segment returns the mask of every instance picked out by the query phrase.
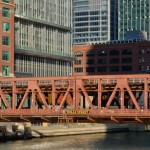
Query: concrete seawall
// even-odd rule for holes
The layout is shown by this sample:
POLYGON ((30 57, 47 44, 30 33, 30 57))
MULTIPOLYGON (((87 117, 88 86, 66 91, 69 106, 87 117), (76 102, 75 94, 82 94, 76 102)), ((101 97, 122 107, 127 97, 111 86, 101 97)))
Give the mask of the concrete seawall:
POLYGON ((72 135, 81 134, 89 134, 96 133, 111 132, 128 131, 128 125, 113 125, 97 124, 67 124, 63 125, 59 125, 55 126, 53 125, 45 127, 33 126, 31 128, 31 136, 35 137, 39 137, 54 136, 72 135))
POLYGON ((116 132, 135 131, 148 131, 150 130, 150 126, 149 125, 145 126, 146 125, 127 124, 108 124, 84 123, 79 123, 61 124, 48 124, 40 126, 38 125, 24 124, 20 123, 20 124, 17 123, 16 125, 8 123, 9 124, 6 124, 0 125, 0 140, 10 140, 30 138, 35 138, 58 136, 72 135, 83 134, 90 134, 101 133, 116 132))
POLYGON ((42 137, 61 136, 67 135, 86 134, 99 133, 110 132, 114 132, 129 131, 128 125, 121 124, 111 124, 107 125, 103 124, 98 124, 90 123, 92 124, 86 123, 79 123, 61 124, 50 124, 39 126, 40 125, 22 124, 21 123, 16 125, 10 124, 6 124, 0 125, 0 140, 9 140, 20 139, 29 138, 42 137))
POLYGON ((51 124, 47 126, 31 126, 29 132, 26 132, 30 134, 25 134, 32 137, 39 137, 56 136, 72 135, 79 134, 88 134, 97 133, 112 132, 129 131, 128 125, 126 125, 120 124, 122 125, 115 124, 111 124, 107 125, 103 124, 89 124, 78 123, 74 124, 51 124))
POLYGON ((141 132, 139 131, 150 131, 150 125, 136 124, 131 124, 127 125, 129 126, 129 131, 137 132, 137 131, 141 132))

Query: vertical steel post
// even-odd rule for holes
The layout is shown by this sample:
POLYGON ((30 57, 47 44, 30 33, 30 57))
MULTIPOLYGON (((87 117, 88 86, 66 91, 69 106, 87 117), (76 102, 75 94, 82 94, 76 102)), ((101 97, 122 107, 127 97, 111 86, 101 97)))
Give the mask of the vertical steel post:
POLYGON ((16 98, 17 100, 16 93, 16 81, 12 81, 12 87, 13 85, 12 90, 12 109, 16 109, 16 98))
POLYGON ((121 93, 120 98, 120 106, 121 110, 124 110, 124 88, 121 88, 120 91, 121 91, 120 95, 121 93))
POLYGON ((55 82, 56 81, 52 80, 52 110, 55 110, 55 102, 56 104, 55 99, 55 93, 56 91, 55 82))
POLYGON ((146 77, 144 80, 144 110, 147 110, 148 108, 148 82, 146 77))
POLYGON ((82 82, 79 83, 79 80, 76 79, 75 88, 75 109, 79 109, 79 96, 80 92, 79 94, 79 88, 78 84, 82 84, 80 83, 82 82))
POLYGON ((31 100, 32 98, 31 103, 32 106, 31 109, 35 109, 35 90, 32 90, 31 100))
POLYGON ((102 94, 102 90, 101 79, 98 79, 98 112, 100 112, 101 108, 102 94))

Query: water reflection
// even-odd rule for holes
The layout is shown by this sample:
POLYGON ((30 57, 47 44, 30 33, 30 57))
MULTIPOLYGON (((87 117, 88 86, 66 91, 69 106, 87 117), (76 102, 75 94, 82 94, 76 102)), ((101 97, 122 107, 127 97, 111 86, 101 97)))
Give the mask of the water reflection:
POLYGON ((40 138, 28 140, 13 141, 11 142, 0 143, 0 149, 3 150, 51 150, 49 149, 56 150, 128 150, 126 149, 131 150, 129 149, 136 150, 148 150, 150 146, 149 137, 150 137, 150 133, 148 132, 127 132, 123 133, 112 133, 104 134, 106 133, 96 134, 79 135, 73 136, 64 136, 58 137, 40 138))

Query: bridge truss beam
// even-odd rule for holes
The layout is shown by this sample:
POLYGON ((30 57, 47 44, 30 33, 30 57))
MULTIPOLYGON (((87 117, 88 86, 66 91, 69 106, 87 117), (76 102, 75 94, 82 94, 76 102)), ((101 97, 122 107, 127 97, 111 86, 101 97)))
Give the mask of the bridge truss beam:
POLYGON ((148 124, 150 123, 150 112, 149 108, 150 104, 149 102, 150 92, 150 75, 145 75, 119 75, 97 76, 82 76, 60 77, 26 78, 0 78, 0 121, 12 121, 17 122, 21 121, 26 122, 36 122, 40 121, 53 122, 63 121, 70 122, 88 122, 111 123, 109 122, 118 123, 124 123, 128 122, 148 124))

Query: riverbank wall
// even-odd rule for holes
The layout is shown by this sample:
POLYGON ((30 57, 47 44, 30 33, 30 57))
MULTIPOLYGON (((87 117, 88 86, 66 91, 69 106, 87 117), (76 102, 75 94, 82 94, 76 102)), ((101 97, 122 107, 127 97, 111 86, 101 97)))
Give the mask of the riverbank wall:
POLYGON ((141 130, 141 132, 146 131, 150 131, 150 125, 136 124, 128 124, 129 130, 130 131, 136 132, 140 132, 141 130))
POLYGON ((55 125, 46 126, 46 127, 33 126, 31 128, 31 134, 33 137, 37 137, 54 136, 60 136, 69 135, 84 134, 88 134, 101 133, 114 132, 129 131, 128 125, 113 125, 97 124, 82 124, 76 123, 78 124, 71 124, 57 125, 57 129, 55 125))
POLYGON ((57 136, 61 136, 85 134, 105 133, 110 132, 122 132, 129 131, 128 125, 126 124, 110 124, 108 125, 104 124, 100 124, 90 123, 92 124, 87 123, 83 123, 57 124, 45 124, 41 126, 37 125, 25 124, 18 124, 18 123, 14 125, 7 124, 9 125, 0 125, 0 140, 11 140, 20 139, 35 138, 50 137, 57 136))
POLYGON ((14 124, 9 123, 3 124, 5 123, 1 124, 0 125, 0 140, 13 140, 33 138, 51 137, 56 136, 61 136, 85 134, 107 133, 114 132, 124 132, 131 131, 135 132, 144 131, 150 131, 150 125, 134 124, 107 124, 87 123, 76 123, 52 124, 46 124, 48 123, 42 124, 32 124, 32 125, 28 123, 27 124, 19 123, 14 124))

